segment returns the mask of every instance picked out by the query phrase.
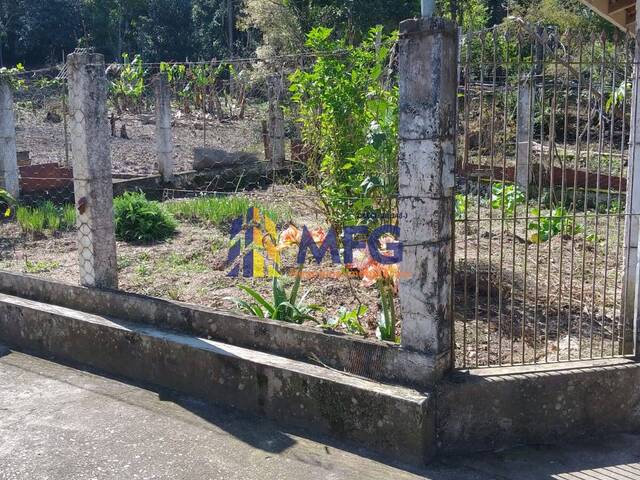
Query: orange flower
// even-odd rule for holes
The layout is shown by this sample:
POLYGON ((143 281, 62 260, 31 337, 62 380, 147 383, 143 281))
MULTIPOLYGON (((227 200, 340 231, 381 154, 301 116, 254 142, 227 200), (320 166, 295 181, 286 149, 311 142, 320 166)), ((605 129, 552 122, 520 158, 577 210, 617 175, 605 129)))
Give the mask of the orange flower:
POLYGON ((325 239, 326 237, 326 233, 321 227, 317 227, 317 228, 310 230, 310 233, 312 238, 316 244, 322 243, 325 239))
POLYGON ((372 260, 364 267, 366 268, 359 270, 362 277, 362 285, 366 287, 373 286, 377 281, 386 279, 390 280, 395 288, 399 275, 399 269, 397 264, 381 264, 372 260))
POLYGON ((379 239, 379 243, 382 249, 386 251, 387 249, 387 244, 390 243, 394 243, 398 241, 389 233, 382 235, 379 239))
POLYGON ((297 245, 301 242, 302 232, 298 228, 293 225, 291 225, 280 234, 278 249, 283 249, 293 245, 297 245))

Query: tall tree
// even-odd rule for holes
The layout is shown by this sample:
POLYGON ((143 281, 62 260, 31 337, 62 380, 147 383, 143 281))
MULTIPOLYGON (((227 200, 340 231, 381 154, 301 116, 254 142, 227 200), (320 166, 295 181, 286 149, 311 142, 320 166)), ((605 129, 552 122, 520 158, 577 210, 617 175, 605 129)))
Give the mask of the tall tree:
POLYGON ((192 35, 194 49, 199 57, 206 60, 216 57, 220 58, 229 54, 228 47, 227 34, 225 30, 227 19, 227 0, 192 0, 192 24, 193 28, 192 35))
POLYGON ((146 15, 140 18, 137 24, 137 46, 136 53, 140 53, 145 60, 154 61, 166 60, 183 61, 194 53, 192 46, 192 31, 191 0, 148 0, 148 10, 146 15))

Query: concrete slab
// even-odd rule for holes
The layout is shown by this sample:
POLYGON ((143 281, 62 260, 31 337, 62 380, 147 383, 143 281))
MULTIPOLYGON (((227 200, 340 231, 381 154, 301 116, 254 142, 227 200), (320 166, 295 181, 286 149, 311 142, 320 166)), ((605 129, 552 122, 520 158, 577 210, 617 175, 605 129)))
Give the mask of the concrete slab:
POLYGON ((266 420, 224 409, 208 407, 192 399, 166 391, 155 391, 116 379, 107 378, 20 353, 15 353, 0 344, 0 480, 168 479, 177 480, 195 479, 228 480, 389 479, 406 480, 423 478, 432 480, 545 479, 622 479, 640 479, 640 435, 621 435, 565 445, 561 447, 550 445, 480 455, 446 458, 422 470, 409 471, 401 466, 392 466, 340 449, 340 445, 319 437, 307 438, 283 430, 266 420))

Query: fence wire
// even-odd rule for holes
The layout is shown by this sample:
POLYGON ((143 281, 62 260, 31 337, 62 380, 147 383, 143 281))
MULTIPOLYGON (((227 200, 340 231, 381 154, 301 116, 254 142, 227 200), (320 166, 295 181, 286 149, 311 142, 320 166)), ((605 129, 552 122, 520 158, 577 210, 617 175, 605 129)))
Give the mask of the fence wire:
POLYGON ((518 26, 463 36, 460 49, 459 160, 457 165, 454 306, 456 365, 461 368, 552 362, 613 357, 632 353, 632 312, 627 312, 623 298, 626 188, 633 53, 633 40, 622 35, 582 37, 539 27, 518 26))

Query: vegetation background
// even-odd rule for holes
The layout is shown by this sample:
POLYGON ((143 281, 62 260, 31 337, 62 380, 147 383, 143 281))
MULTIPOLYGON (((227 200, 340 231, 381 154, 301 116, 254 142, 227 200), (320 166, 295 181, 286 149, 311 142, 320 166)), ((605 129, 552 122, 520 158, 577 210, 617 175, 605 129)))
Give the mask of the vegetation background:
MULTIPOLYGON (((358 43, 374 25, 382 25, 388 33, 397 28, 399 21, 419 14, 420 0, 0 0, 0 66, 10 67, 20 62, 31 68, 58 63, 64 55, 77 47, 90 46, 105 54, 108 61, 120 60, 123 52, 140 55, 146 62, 220 59, 233 57, 262 56, 299 52, 303 47, 306 34, 315 26, 331 26, 335 36, 351 43, 358 43)), ((466 30, 475 30, 501 23, 509 16, 521 16, 532 22, 556 25, 561 29, 598 30, 609 27, 578 0, 437 0, 439 14, 456 20, 466 30)))

